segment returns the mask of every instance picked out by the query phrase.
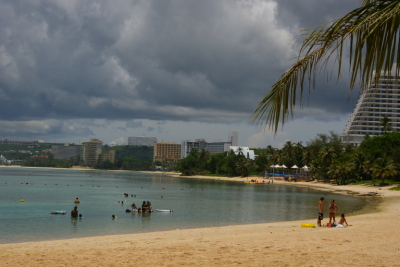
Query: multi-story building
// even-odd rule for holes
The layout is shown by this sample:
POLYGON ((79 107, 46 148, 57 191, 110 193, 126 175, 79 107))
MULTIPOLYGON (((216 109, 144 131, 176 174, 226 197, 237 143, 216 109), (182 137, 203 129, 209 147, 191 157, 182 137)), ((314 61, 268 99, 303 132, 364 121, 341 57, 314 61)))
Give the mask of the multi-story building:
POLYGON ((115 161, 115 150, 110 150, 109 153, 103 153, 99 154, 98 159, 98 161, 103 162, 108 160, 109 161, 112 163, 116 162, 115 161))
POLYGON ((400 77, 394 76, 390 74, 382 72, 378 83, 375 83, 375 78, 372 78, 370 83, 360 98, 352 114, 351 114, 345 129, 341 137, 343 143, 358 146, 363 140, 367 133, 370 137, 382 134, 382 130, 381 121, 384 116, 388 117, 392 127, 391 131, 400 131, 400 77))
POLYGON ((19 140, 18 140, 0 139, 0 144, 9 145, 15 145, 32 146, 38 146, 39 142, 40 141, 34 140, 36 141, 19 140))
POLYGON ((229 133, 228 142, 231 143, 231 146, 238 146, 238 132, 234 131, 236 132, 231 132, 229 133))
POLYGON ((55 159, 65 159, 78 158, 81 153, 81 146, 77 146, 73 145, 74 146, 70 146, 67 144, 63 145, 53 145, 51 151, 52 149, 52 153, 55 159))
POLYGON ((192 148, 196 148, 199 150, 203 149, 203 148, 207 150, 212 154, 222 153, 230 150, 230 146, 237 146, 238 144, 238 132, 230 132, 228 137, 228 141, 225 142, 221 141, 217 141, 209 143, 208 143, 203 139, 197 139, 193 142, 194 141, 189 141, 187 140, 182 142, 182 147, 181 158, 185 158, 189 155, 192 148))
POLYGON ((154 146, 154 143, 157 143, 157 138, 155 137, 147 137, 143 135, 142 135, 138 137, 128 137, 128 145, 141 146, 154 146))
POLYGON ((88 166, 92 165, 98 161, 99 155, 102 151, 102 141, 98 139, 94 138, 93 138, 89 141, 83 142, 82 145, 81 155, 81 159, 83 162, 83 164, 88 166))
POLYGON ((167 159, 169 159, 174 161, 178 161, 181 157, 181 144, 178 144, 170 142, 161 142, 159 143, 155 143, 154 146, 154 155, 153 160, 156 161, 164 161, 167 159))
POLYGON ((195 142, 187 140, 183 141, 182 140, 181 151, 181 158, 186 158, 190 153, 190 151, 194 148, 200 150, 206 147, 207 144, 205 140, 203 139, 195 139, 195 142))
POLYGON ((252 159, 253 160, 255 159, 255 155, 254 150, 250 150, 249 147, 232 146, 231 145, 230 150, 233 150, 236 155, 237 155, 241 154, 242 155, 248 159, 252 159))

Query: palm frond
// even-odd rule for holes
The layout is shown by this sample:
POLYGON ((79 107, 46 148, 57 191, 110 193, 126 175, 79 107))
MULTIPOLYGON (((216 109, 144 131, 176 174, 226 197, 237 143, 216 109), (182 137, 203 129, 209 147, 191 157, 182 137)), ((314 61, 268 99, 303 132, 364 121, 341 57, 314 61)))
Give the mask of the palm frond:
POLYGON ((375 69, 375 81, 379 80, 381 70, 391 72, 394 64, 396 74, 400 74, 400 47, 398 42, 400 23, 400 0, 387 1, 381 0, 363 0, 361 7, 352 11, 343 17, 314 29, 310 30, 300 49, 298 61, 282 75, 265 97, 261 100, 253 113, 251 120, 260 124, 264 124, 276 132, 281 122, 283 126, 289 115, 293 115, 294 108, 298 96, 302 104, 305 85, 306 81, 310 87, 315 85, 316 70, 322 65, 326 67, 332 55, 337 53, 337 62, 338 69, 337 80, 341 73, 343 51, 349 46, 350 56, 350 80, 349 87, 351 92, 358 80, 361 89, 365 88, 373 76, 375 69))

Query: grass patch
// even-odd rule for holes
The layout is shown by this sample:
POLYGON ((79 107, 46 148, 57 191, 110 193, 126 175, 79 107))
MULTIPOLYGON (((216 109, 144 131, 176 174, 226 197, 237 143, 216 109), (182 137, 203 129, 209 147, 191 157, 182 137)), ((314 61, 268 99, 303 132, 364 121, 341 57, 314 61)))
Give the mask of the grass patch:
POLYGON ((389 189, 389 190, 400 191, 400 185, 397 185, 397 186, 389 189))

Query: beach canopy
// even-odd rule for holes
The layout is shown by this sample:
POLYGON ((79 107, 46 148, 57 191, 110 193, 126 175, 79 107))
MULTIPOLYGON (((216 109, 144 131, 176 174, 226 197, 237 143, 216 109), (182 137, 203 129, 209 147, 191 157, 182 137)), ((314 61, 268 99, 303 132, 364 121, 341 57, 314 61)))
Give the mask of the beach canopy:
POLYGON ((296 165, 294 165, 290 168, 297 169, 298 169, 298 166, 296 165))

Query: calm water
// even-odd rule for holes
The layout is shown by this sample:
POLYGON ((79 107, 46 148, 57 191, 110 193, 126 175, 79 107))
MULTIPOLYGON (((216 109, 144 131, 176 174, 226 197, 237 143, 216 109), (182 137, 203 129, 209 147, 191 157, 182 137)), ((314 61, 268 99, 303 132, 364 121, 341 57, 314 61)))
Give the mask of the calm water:
POLYGON ((336 195, 307 188, 273 185, 257 185, 226 181, 174 178, 159 174, 148 174, 131 172, 89 171, 46 169, 33 169, 13 167, 0 167, 0 243, 7 243, 119 234, 134 233, 206 227, 308 219, 313 223, 316 219, 316 208, 318 200, 322 196, 328 201, 335 199, 341 212, 349 213, 361 210, 365 204, 365 200, 348 196, 336 195), (172 209, 172 213, 149 213, 141 214, 124 212, 134 202, 138 207, 144 201, 150 201, 155 209, 172 209), (69 213, 75 206, 73 202, 77 196, 81 201, 77 208, 82 215, 83 219, 71 219, 69 213), (50 211, 65 210, 68 215, 51 215, 50 211), (111 220, 112 213, 119 217, 115 220, 111 220), (123 193, 128 193, 130 197, 124 197, 123 193), (125 206, 117 202, 124 201, 125 206))

